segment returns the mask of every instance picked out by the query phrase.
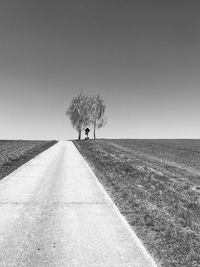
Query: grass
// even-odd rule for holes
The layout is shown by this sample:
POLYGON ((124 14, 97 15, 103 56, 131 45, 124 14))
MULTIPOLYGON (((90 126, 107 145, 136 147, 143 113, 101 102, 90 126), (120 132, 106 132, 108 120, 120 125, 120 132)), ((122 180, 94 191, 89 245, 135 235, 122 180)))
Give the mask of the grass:
POLYGON ((93 169, 95 173, 121 211, 149 251, 161 266, 173 267, 184 266, 200 266, 200 156, 200 140, 93 140, 88 141, 74 141, 75 145, 93 169))
POLYGON ((19 167, 36 156, 56 143, 56 141, 33 141, 11 140, 0 140, 0 180, 19 167))

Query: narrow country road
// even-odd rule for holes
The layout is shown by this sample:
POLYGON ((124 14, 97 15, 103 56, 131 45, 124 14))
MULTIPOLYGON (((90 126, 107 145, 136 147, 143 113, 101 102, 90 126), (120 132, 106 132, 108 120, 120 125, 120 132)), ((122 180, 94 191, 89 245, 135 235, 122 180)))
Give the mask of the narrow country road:
POLYGON ((0 181, 0 266, 27 266, 35 266, 39 267, 46 266, 70 266, 115 266, 148 267, 156 266, 154 262, 135 235, 130 229, 101 186, 71 141, 63 141, 58 143, 21 167, 4 179, 0 181))

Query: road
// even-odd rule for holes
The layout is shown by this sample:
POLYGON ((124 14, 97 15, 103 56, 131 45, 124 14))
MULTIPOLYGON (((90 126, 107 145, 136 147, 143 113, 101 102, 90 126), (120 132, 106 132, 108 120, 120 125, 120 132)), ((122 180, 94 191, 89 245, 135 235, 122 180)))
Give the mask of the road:
POLYGON ((0 181, 0 266, 49 266, 110 266, 116 266, 149 267, 156 266, 153 260, 128 225, 108 196, 72 142, 68 141, 61 141, 21 167, 7 177, 0 181))

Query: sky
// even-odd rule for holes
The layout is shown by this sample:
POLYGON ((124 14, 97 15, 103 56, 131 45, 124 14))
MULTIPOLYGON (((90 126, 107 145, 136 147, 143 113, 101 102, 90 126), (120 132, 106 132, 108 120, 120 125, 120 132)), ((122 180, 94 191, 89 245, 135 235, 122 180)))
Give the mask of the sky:
POLYGON ((0 139, 16 139, 65 140, 77 138, 77 133, 72 127, 69 119, 65 114, 72 98, 82 90, 83 94, 94 95, 100 94, 106 105, 107 125, 97 131, 97 137, 102 138, 200 138, 200 101, 200 0, 66 0, 0 0, 0 120, 1 124, 0 139))

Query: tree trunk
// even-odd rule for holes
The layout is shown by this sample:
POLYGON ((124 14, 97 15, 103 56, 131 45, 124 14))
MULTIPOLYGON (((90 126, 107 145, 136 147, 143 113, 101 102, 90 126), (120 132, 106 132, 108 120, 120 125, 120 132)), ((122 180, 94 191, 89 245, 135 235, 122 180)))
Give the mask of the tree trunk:
POLYGON ((96 139, 96 120, 94 123, 94 139, 96 139))
POLYGON ((78 133, 78 140, 81 140, 81 130, 79 128, 78 133))

